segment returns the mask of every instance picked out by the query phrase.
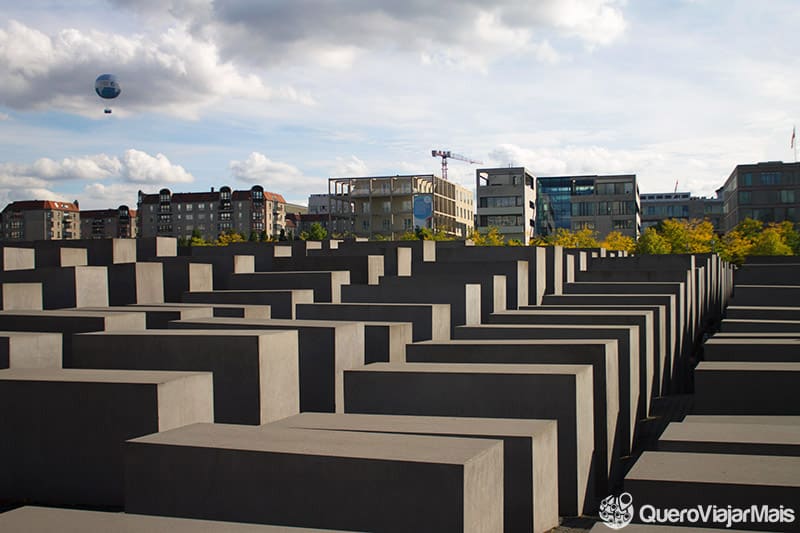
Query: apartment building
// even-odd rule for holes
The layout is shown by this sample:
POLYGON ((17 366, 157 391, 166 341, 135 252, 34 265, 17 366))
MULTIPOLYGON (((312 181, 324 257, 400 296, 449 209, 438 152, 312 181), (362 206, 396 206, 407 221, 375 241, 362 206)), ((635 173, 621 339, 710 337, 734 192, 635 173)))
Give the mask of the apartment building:
POLYGON ((313 195, 309 199, 309 214, 327 214, 329 222, 326 228, 335 233, 351 233, 357 236, 373 238, 380 236, 391 239, 396 239, 406 232, 425 227, 435 231, 441 230, 452 236, 466 238, 474 229, 474 205, 472 192, 466 188, 433 175, 398 175, 391 176, 330 178, 327 195, 313 195))
POLYGON ((768 222, 781 222, 786 220, 796 223, 800 220, 800 170, 800 163, 786 163, 778 161, 741 164, 736 166, 722 187, 716 192, 723 200, 723 215, 722 228, 725 233, 747 218, 768 222))
POLYGON ((169 189, 163 189, 157 194, 146 194, 140 191, 137 206, 137 219, 139 235, 143 237, 160 236, 189 237, 197 230, 207 240, 216 239, 219 234, 226 232, 237 232, 249 237, 251 233, 276 237, 286 230, 285 208, 286 202, 280 194, 264 191, 262 186, 256 185, 247 190, 232 190, 227 186, 223 186, 216 192, 213 188, 208 192, 172 193, 169 189))
POLYGON ((723 212, 723 198, 694 197, 688 192, 674 192, 672 193, 650 193, 640 194, 642 229, 656 225, 665 219, 694 220, 708 220, 713 224, 716 231, 721 232, 723 212))
POLYGON ((595 231, 602 238, 613 230, 637 239, 641 232, 641 208, 639 191, 635 174, 599 176, 599 175, 536 177, 536 193, 538 213, 536 221, 538 234, 543 235, 551 234, 559 228, 563 228, 575 231, 585 229, 595 231))
POLYGON ((476 225, 478 232, 485 233, 492 227, 497 227, 507 240, 515 239, 527 244, 535 234, 536 206, 535 176, 523 167, 476 169, 477 218, 476 225))
POLYGON ((125 205, 121 205, 116 209, 94 210, 80 210, 80 221, 81 235, 83 239, 128 238, 137 238, 136 210, 131 210, 125 205))
POLYGON ((68 202, 41 200, 11 202, 5 207, 0 216, 2 220, 2 233, 4 241, 19 241, 77 239, 81 239, 81 231, 78 202, 68 202))

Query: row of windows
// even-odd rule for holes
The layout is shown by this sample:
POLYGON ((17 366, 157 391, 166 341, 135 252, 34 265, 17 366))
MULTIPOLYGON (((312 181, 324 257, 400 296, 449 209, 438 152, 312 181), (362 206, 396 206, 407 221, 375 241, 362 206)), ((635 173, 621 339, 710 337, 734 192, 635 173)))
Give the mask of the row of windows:
POLYGON ((524 223, 524 217, 520 215, 481 215, 479 218, 479 226, 485 227, 492 226, 522 226, 524 223))
MULTIPOLYGON (((644 215, 651 216, 655 216, 667 218, 674 217, 680 217, 687 218, 689 215, 689 205, 647 205, 643 207, 644 215)), ((707 209, 710 206, 706 206, 707 209)))
POLYGON ((598 183, 595 185, 596 195, 610 195, 633 194, 633 190, 634 184, 631 182, 613 182, 609 183, 598 183))
POLYGON ((523 196, 498 196, 496 197, 481 197, 479 200, 479 207, 484 208, 495 208, 518 207, 523 205, 523 196))
POLYGON ((780 222, 786 220, 794 222, 799 222, 797 208, 791 207, 786 208, 765 208, 753 209, 747 208, 739 209, 739 217, 742 221, 745 218, 751 218, 755 220, 759 220, 765 222, 780 222))
POLYGON ((772 186, 777 185, 793 185, 800 184, 800 173, 788 171, 790 172, 763 172, 755 174, 751 172, 740 174, 738 180, 740 186, 764 185, 772 186))
POLYGON ((767 190, 765 191, 739 191, 738 198, 740 204, 761 204, 784 203, 796 203, 796 190, 767 190))
POLYGON ((620 215, 631 215, 636 213, 636 209, 635 202, 631 201, 604 201, 602 202, 579 202, 571 203, 569 210, 571 216, 620 215))

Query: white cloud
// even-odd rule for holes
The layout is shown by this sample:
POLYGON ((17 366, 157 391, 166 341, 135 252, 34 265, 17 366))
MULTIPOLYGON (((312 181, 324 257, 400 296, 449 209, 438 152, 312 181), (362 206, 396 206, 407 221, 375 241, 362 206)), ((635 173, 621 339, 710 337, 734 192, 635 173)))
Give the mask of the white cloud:
POLYGON ((304 201, 306 196, 311 193, 317 193, 327 191, 327 181, 323 178, 306 176, 302 171, 293 165, 283 162, 273 160, 258 152, 252 152, 245 161, 232 160, 228 165, 233 178, 250 186, 260 184, 267 190, 281 194, 289 200, 295 199, 304 201))
POLYGON ((167 157, 160 153, 153 156, 139 150, 129 149, 124 154, 121 161, 122 166, 121 177, 128 182, 157 184, 168 183, 182 183, 194 181, 194 177, 181 166, 172 164, 167 157))
POLYGON ((137 203, 139 186, 134 184, 116 183, 107 185, 102 183, 95 182, 86 186, 80 198, 80 205, 81 209, 102 209, 115 208, 121 205, 126 205, 134 209, 137 203))
POLYGON ((340 177, 365 176, 369 175, 369 171, 366 163, 354 155, 352 155, 348 158, 337 157, 333 175, 340 177))
POLYGON ((270 87, 256 74, 243 72, 232 64, 221 59, 218 48, 213 42, 193 35, 178 25, 158 35, 137 34, 129 37, 97 31, 82 32, 75 29, 65 29, 52 36, 12 20, 0 32, 0 102, 13 109, 58 109, 95 116, 108 101, 102 101, 94 94, 93 85, 96 76, 108 70, 118 76, 122 89, 120 97, 110 103, 117 113, 146 110, 157 110, 188 118, 196 118, 204 108, 225 98, 243 98, 252 101, 280 100, 308 104, 314 101, 309 95, 292 87, 270 87))

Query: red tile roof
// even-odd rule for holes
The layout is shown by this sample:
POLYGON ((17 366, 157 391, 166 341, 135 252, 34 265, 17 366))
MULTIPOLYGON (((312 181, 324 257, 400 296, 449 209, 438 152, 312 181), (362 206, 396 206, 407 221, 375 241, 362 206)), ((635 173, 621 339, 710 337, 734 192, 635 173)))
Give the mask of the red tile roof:
POLYGON ((3 212, 8 211, 23 211, 46 210, 54 210, 74 212, 78 212, 79 208, 75 203, 45 200, 32 200, 28 201, 17 201, 9 204, 4 208, 3 212))

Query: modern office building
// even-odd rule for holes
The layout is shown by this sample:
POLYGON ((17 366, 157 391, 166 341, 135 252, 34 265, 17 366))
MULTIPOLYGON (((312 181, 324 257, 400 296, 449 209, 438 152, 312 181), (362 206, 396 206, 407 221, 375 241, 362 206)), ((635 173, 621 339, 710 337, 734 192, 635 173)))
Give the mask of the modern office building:
POLYGON ((497 227, 507 240, 515 239, 527 244, 535 234, 536 200, 535 178, 525 167, 509 167, 507 168, 488 168, 476 170, 476 186, 477 208, 476 227, 479 232, 486 233, 491 227, 497 227))
POLYGON ((357 236, 374 238, 379 235, 391 239, 396 239, 406 232, 424 227, 436 231, 440 230, 450 235, 463 238, 469 235, 474 227, 474 208, 472 192, 464 187, 433 175, 399 175, 391 176, 330 178, 327 195, 313 195, 309 200, 309 214, 327 214, 329 222, 326 228, 334 233, 351 233, 357 236))
POLYGON ((642 228, 654 226, 666 219, 693 220, 708 220, 713 224, 716 231, 721 232, 723 211, 723 200, 719 198, 696 197, 687 192, 675 192, 671 193, 649 193, 640 195, 642 228))
POLYGON ((125 205, 121 205, 116 209, 94 210, 80 210, 80 219, 81 235, 83 239, 128 238, 136 238, 137 234, 136 214, 136 210, 131 210, 125 205))
POLYGON ((248 237, 252 233, 275 237, 279 237, 282 230, 285 231, 285 200, 281 195, 265 191, 262 186, 257 185, 248 190, 233 190, 225 185, 217 191, 185 193, 173 193, 168 189, 163 189, 157 194, 146 194, 139 190, 137 209, 138 234, 142 237, 160 236, 189 237, 197 229, 206 240, 216 239, 219 234, 226 232, 238 232, 248 237))
POLYGON ((638 185, 634 174, 600 176, 596 175, 536 177, 537 214, 536 225, 537 234, 546 236, 561 228, 575 231, 585 229, 593 230, 602 238, 613 230, 637 239, 641 231, 641 211, 638 185))
POLYGON ((800 163, 786 163, 777 161, 737 165, 718 193, 722 197, 724 213, 722 227, 726 233, 747 217, 764 222, 781 222, 785 220, 797 223, 800 219, 800 163))
POLYGON ((13 241, 81 239, 81 232, 78 201, 71 202, 33 200, 12 202, 5 207, 1 214, 3 240, 13 241))

